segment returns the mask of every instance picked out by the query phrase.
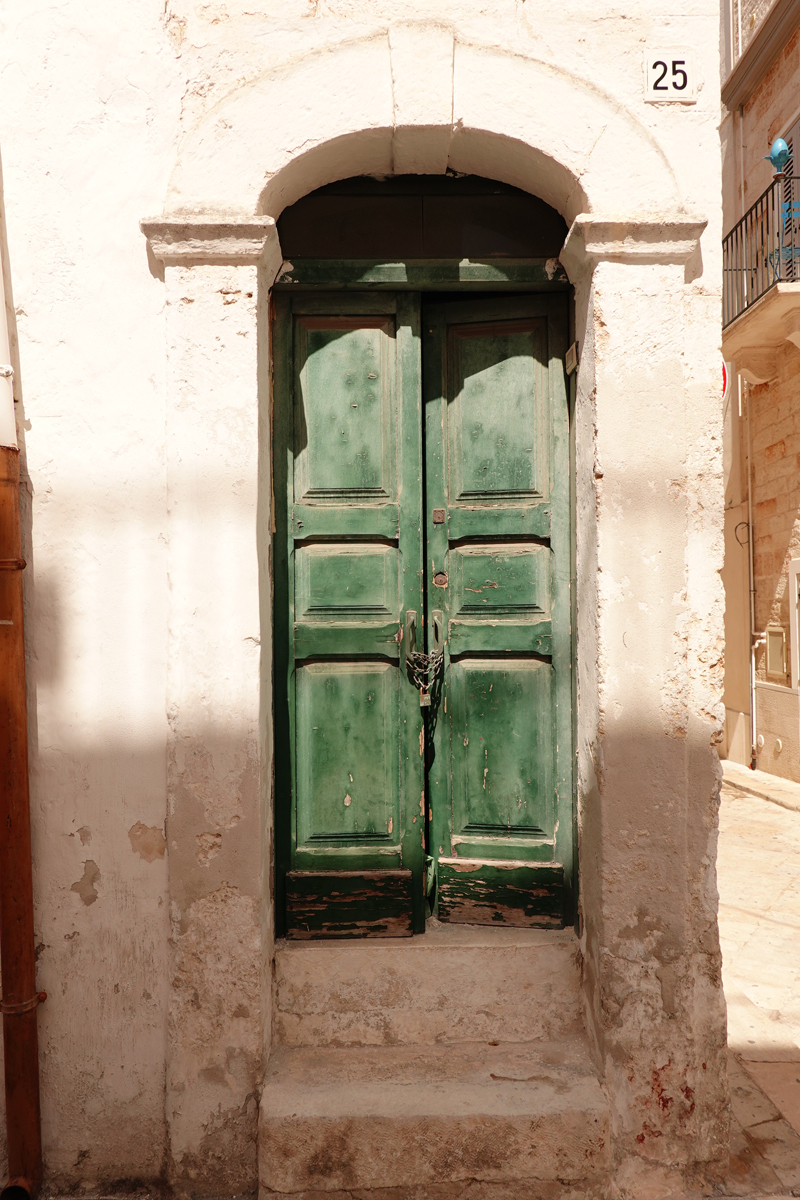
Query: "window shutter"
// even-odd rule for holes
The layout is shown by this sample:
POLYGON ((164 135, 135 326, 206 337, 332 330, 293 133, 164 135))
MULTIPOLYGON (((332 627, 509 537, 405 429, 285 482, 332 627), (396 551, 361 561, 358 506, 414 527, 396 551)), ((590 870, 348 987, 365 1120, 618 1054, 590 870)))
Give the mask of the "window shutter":
POLYGON ((783 191, 783 207, 784 219, 783 238, 789 245, 782 251, 784 259, 782 277, 788 280, 797 280, 800 276, 800 263, 796 256, 796 248, 800 249, 800 185, 796 184, 794 178, 800 171, 800 117, 786 133, 785 137, 790 153, 784 172, 783 191))
POLYGON ((786 166, 785 175, 790 178, 795 172, 795 149, 800 150, 800 118, 798 118, 783 137, 787 144, 790 152, 790 156, 786 166))

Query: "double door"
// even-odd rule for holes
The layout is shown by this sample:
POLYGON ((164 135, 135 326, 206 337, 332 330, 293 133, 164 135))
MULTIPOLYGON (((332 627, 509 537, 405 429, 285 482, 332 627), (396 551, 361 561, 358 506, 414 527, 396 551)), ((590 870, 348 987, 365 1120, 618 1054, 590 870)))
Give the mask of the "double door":
POLYGON ((400 936, 422 931, 427 914, 461 922, 559 927, 571 919, 573 846, 568 413, 564 369, 567 317, 565 295, 442 300, 410 292, 281 293, 276 298, 273 330, 276 890, 278 932, 291 937, 400 936))

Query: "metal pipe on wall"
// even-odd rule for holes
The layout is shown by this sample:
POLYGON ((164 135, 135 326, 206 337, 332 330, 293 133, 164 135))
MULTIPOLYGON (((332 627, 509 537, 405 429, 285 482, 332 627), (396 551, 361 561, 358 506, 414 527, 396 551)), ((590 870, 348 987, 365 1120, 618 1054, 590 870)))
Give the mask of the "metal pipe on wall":
MULTIPOLYGON (((756 769, 757 749, 756 674, 755 657, 757 648, 765 641, 765 635, 757 636, 755 625, 755 584, 752 489, 753 483, 752 464, 750 396, 748 392, 745 396, 746 404, 747 459, 748 546, 750 659, 749 668, 750 704, 750 769, 756 769)), ((744 391, 742 377, 738 375, 739 401, 740 412, 742 395, 744 391)))
POLYGON ((5 1089, 9 1179, 0 1193, 0 1200, 21 1200, 35 1196, 41 1182, 42 1172, 37 1017, 37 1009, 46 994, 36 992, 28 758, 28 742, 23 605, 19 450, 17 445, 2 256, 0 252, 0 974, 2 990, 5 1089))

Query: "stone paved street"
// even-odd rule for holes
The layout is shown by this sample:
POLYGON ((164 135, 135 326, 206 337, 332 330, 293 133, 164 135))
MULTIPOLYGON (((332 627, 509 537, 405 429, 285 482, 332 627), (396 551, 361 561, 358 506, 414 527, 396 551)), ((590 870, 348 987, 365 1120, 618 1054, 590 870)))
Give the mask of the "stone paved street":
POLYGON ((800 1194, 800 787, 725 762, 721 804, 718 870, 724 987, 728 1006, 729 1063, 733 1116, 731 1174, 727 1190, 732 1195, 800 1194))

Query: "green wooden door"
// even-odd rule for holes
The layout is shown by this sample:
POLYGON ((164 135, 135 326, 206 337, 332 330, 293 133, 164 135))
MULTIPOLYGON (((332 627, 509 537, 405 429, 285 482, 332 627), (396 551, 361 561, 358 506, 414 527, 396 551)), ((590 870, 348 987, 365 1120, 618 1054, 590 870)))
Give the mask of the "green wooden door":
POLYGON ((428 901, 444 920, 559 926, 570 913, 572 830, 567 406, 564 385, 566 306, 563 296, 426 305, 421 343, 418 293, 278 294, 274 321, 276 870, 278 931, 292 937, 405 935, 423 930, 428 901), (432 651, 435 624, 444 647, 444 671, 425 709, 409 676, 407 654, 426 637, 432 651))
POLYGON ((422 453, 419 296, 382 294, 277 297, 274 327, 276 574, 276 820, 279 922, 290 937, 406 935, 424 929, 424 765, 419 698, 406 679, 404 635, 408 613, 417 613, 422 634, 422 453))
POLYGON ((564 296, 430 304, 422 310, 426 424, 427 613, 443 612, 445 635, 444 677, 439 710, 432 715, 433 749, 428 798, 432 855, 437 859, 437 906, 440 919, 478 923, 559 926, 570 917, 573 843, 568 412, 563 361, 566 349, 567 315, 564 296))

